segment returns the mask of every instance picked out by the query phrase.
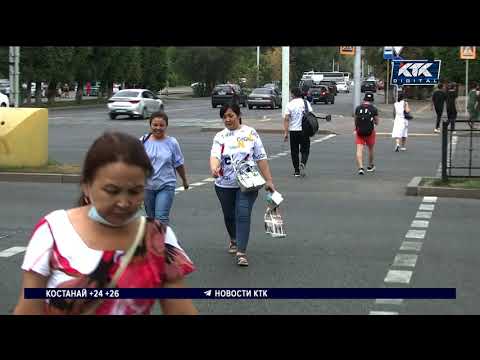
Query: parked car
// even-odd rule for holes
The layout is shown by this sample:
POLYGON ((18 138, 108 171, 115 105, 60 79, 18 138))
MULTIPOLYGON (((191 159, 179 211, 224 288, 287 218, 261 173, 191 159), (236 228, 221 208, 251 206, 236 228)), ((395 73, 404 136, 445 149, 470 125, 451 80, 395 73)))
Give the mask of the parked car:
POLYGON ((350 93, 350 88, 346 81, 342 81, 344 82, 337 82, 336 85, 338 92, 350 93))
POLYGON ((375 93, 377 89, 376 82, 374 81, 366 80, 368 81, 363 81, 361 85, 361 92, 373 92, 375 93))
POLYGON ((10 81, 7 79, 0 79, 0 93, 1 93, 5 95, 9 96, 10 92, 10 81))
POLYGON ((248 97, 248 108, 251 109, 255 106, 258 108, 261 107, 269 107, 272 109, 282 106, 282 98, 280 94, 277 90, 273 88, 264 87, 262 88, 257 88, 252 91, 248 97))
POLYGON ((6 94, 0 93, 0 107, 9 107, 9 100, 8 96, 4 95, 6 94))
POLYGON ((130 118, 135 117, 139 117, 145 119, 152 113, 160 110, 164 111, 164 106, 162 100, 150 90, 144 89, 127 89, 119 91, 108 100, 109 117, 114 120, 119 115, 128 115, 130 118))
POLYGON ((219 105, 223 105, 233 101, 234 99, 239 105, 240 103, 243 107, 247 107, 247 97, 239 85, 235 84, 222 84, 215 86, 212 92, 211 99, 212 103, 212 107, 215 108, 219 105))
POLYGON ((306 97, 310 97, 313 104, 315 104, 318 102, 323 102, 326 104, 330 103, 334 105, 335 99, 335 97, 332 91, 325 85, 321 85, 319 86, 315 86, 310 88, 308 92, 308 96, 306 97))

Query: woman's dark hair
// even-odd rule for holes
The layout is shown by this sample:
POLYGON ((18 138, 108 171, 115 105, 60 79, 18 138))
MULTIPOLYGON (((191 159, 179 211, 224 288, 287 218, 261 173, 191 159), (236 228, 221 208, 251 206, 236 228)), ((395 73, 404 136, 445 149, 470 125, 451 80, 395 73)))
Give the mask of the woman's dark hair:
MULTIPOLYGON (((144 147, 139 139, 127 134, 119 132, 106 132, 95 140, 87 152, 83 165, 80 184, 91 184, 94 180, 98 169, 109 164, 119 162, 123 162, 129 165, 138 166, 144 170, 146 177, 150 177, 153 172, 153 168, 149 158, 145 151, 144 147)), ((78 201, 78 205, 81 206, 88 204, 88 201, 83 194, 78 201)))
POLYGON ((398 96, 398 100, 396 101, 401 101, 405 99, 405 97, 403 93, 399 93, 398 96))
POLYGON ((166 113, 162 111, 158 111, 153 113, 152 113, 149 120, 150 125, 151 125, 154 118, 161 118, 165 121, 167 126, 168 126, 168 117, 166 113))
POLYGON ((223 119, 224 115, 227 111, 229 109, 231 109, 239 118, 239 123, 242 124, 241 114, 240 107, 237 103, 228 103, 224 105, 223 105, 221 109, 220 110, 220 118, 223 119))
POLYGON ((302 92, 300 88, 296 87, 292 89, 292 93, 295 98, 301 98, 302 96, 302 92))

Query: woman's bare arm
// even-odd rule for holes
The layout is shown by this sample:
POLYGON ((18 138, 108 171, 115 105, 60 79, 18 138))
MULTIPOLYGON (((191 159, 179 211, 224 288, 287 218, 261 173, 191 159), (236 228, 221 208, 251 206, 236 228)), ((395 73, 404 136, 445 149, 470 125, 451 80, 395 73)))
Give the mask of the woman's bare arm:
POLYGON ((39 274, 32 271, 23 271, 23 282, 19 299, 18 303, 14 310, 14 315, 45 315, 45 299, 24 299, 24 288, 45 288, 47 283, 47 278, 39 274))
MULTIPOLYGON (((190 299, 163 299, 159 301, 164 315, 195 315, 199 314, 197 310, 190 299)), ((164 284, 164 288, 184 288, 185 286, 183 279, 175 282, 168 282, 164 284)))

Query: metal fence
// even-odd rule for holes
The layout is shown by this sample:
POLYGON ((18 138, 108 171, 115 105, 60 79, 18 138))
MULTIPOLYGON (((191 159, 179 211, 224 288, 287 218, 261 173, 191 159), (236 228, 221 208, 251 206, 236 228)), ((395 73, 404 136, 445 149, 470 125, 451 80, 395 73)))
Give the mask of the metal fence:
POLYGON ((474 178, 480 178, 480 122, 474 122, 464 119, 458 119, 455 123, 454 129, 452 129, 452 124, 445 120, 442 125, 442 180, 446 180, 451 177, 474 178))

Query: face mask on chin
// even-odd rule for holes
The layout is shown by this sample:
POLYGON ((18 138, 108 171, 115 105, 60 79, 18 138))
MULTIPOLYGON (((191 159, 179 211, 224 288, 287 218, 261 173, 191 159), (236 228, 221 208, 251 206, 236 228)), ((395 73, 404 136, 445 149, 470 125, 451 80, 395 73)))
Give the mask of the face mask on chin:
POLYGON ((122 223, 119 224, 115 224, 111 223, 99 214, 92 200, 90 209, 88 213, 88 217, 94 221, 101 224, 112 227, 121 227, 126 225, 142 216, 142 212, 140 208, 139 210, 128 219, 122 223))

